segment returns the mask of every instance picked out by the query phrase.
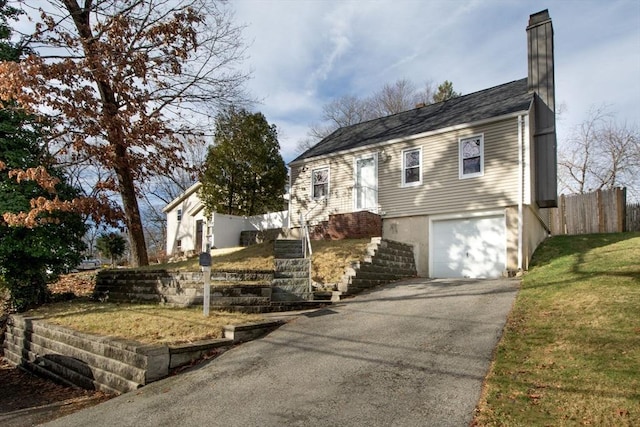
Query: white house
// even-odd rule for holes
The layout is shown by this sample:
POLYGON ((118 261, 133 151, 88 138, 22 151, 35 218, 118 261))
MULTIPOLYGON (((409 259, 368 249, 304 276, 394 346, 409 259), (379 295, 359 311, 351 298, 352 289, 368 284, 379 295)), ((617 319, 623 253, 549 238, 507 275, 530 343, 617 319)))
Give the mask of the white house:
POLYGON ((235 247, 240 245, 240 232, 245 231, 289 228, 289 214, 288 210, 247 217, 215 213, 206 217, 204 206, 199 196, 200 182, 197 182, 166 206, 163 210, 167 217, 167 233, 166 252, 168 256, 183 254, 189 255, 196 254, 211 248, 220 248, 235 247))

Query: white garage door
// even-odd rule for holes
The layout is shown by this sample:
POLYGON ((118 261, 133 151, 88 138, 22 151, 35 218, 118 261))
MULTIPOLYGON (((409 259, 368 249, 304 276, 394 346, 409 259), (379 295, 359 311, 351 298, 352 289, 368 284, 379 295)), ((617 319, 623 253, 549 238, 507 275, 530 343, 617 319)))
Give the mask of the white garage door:
POLYGON ((440 278, 468 277, 473 278, 491 278, 500 277, 505 269, 506 249, 506 243, 505 220, 504 215, 433 221, 431 232, 431 277, 440 278))

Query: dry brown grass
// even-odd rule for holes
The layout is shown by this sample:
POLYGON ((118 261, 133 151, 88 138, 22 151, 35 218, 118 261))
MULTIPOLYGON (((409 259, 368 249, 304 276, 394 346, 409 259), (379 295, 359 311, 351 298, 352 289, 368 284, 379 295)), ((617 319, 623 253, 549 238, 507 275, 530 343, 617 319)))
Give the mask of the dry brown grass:
MULTIPOLYGON (((212 311, 206 319, 202 313, 202 308, 174 308, 165 306, 104 303, 93 302, 86 299, 49 304, 28 312, 29 315, 45 317, 48 322, 83 332, 128 339, 145 343, 170 343, 174 344, 222 337, 224 325, 240 324, 258 321, 263 318, 258 315, 252 315, 212 311)), ((354 239, 337 241, 313 241, 312 274, 314 280, 326 284, 332 284, 338 282, 351 262, 361 260, 365 255, 369 239, 354 239)), ((250 246, 233 252, 213 256, 213 268, 232 270, 274 270, 273 242, 250 246)), ((84 291, 88 282, 94 282, 95 273, 81 273, 64 277, 50 288, 55 293, 72 292, 78 295, 85 295, 84 291)), ((150 269, 191 270, 199 269, 197 257, 185 261, 146 267, 150 269)))
POLYGON ((244 324, 264 320, 260 315, 211 311, 209 317, 203 317, 202 308, 179 308, 155 305, 100 303, 84 300, 76 300, 45 305, 24 314, 44 317, 47 322, 66 327, 82 332, 114 337, 146 343, 169 344, 187 343, 206 339, 221 338, 223 334, 223 326, 231 324, 244 324))
POLYGON ((336 283, 340 280, 344 273, 345 268, 349 267, 352 262, 362 260, 366 254, 367 245, 370 243, 370 239, 345 239, 347 240, 327 241, 312 241, 312 277, 314 281, 325 284, 331 284, 336 283))
MULTIPOLYGON (((331 241, 312 241, 312 276, 313 280, 320 283, 329 284, 337 283, 344 273, 345 268, 349 267, 352 262, 362 260, 366 253, 366 248, 371 239, 346 239, 331 241)), ((212 256, 212 269, 249 270, 273 270, 274 264, 273 242, 269 242, 250 246, 230 253, 212 256)), ((175 270, 199 270, 198 258, 194 257, 188 260, 179 262, 149 266, 149 268, 165 268, 175 270)))

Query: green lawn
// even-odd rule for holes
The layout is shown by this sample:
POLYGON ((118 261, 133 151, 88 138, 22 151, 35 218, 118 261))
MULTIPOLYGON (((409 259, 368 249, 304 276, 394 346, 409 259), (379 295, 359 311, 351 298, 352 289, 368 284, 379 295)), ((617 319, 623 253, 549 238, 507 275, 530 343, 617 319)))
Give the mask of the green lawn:
POLYGON ((476 414, 475 426, 560 426, 565 425, 640 426, 640 233, 621 233, 580 236, 557 236, 549 239, 535 252, 532 269, 524 276, 523 284, 497 350, 476 414))

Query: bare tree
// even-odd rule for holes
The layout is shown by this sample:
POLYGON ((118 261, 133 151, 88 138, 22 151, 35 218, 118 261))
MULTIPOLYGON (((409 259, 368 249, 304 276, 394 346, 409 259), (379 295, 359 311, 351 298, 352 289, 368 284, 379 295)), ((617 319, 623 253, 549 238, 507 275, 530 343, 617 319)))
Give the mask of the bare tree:
POLYGON ((437 91, 432 81, 427 81, 420 91, 413 82, 407 79, 400 79, 392 84, 386 84, 378 91, 367 97, 363 98, 353 95, 346 95, 336 99, 323 106, 322 113, 322 121, 311 126, 307 139, 303 140, 298 143, 297 151, 301 153, 313 146, 313 145, 339 128, 363 122, 369 120, 406 111, 419 106, 426 105, 436 102, 436 96, 440 100, 445 100, 460 95, 454 91, 451 83, 446 81, 439 86, 437 91))
POLYGON ((167 174, 184 163, 182 148, 185 140, 196 138, 209 130, 218 108, 245 99, 243 85, 248 76, 236 69, 244 54, 240 27, 233 25, 232 14, 225 3, 213 0, 83 0, 50 0, 39 10, 27 9, 36 25, 33 32, 27 36, 28 48, 41 55, 29 55, 19 63, 1 63, 0 70, 5 77, 0 82, 0 98, 15 99, 19 107, 47 113, 47 122, 52 126, 51 141, 61 155, 71 153, 109 171, 95 186, 102 192, 116 192, 121 196, 124 221, 130 238, 133 264, 144 265, 148 260, 138 200, 140 184, 152 176, 167 174))
POLYGON ((369 120, 375 117, 368 99, 363 99, 353 95, 345 95, 324 105, 322 111, 322 124, 312 126, 309 133, 310 137, 319 139, 323 138, 338 128, 347 126, 369 120))
POLYGON ((374 118, 395 114, 415 108, 420 105, 427 105, 434 102, 435 89, 433 84, 429 82, 426 83, 424 89, 420 91, 416 87, 414 83, 406 79, 400 79, 392 84, 386 84, 377 92, 371 97, 370 104, 374 118))
POLYGON ((166 216, 162 209, 173 200, 186 191, 190 186, 194 184, 203 169, 207 154, 207 144, 203 141, 185 141, 183 148, 184 167, 174 168, 170 173, 152 176, 142 185, 142 205, 141 212, 143 227, 150 257, 154 256, 159 262, 166 251, 166 216))
POLYGON ((563 191, 571 193, 584 193, 600 189, 608 189, 621 186, 626 186, 631 196, 637 198, 640 190, 640 155, 640 136, 637 125, 618 124, 605 106, 590 109, 586 120, 577 126, 570 138, 562 144, 559 150, 558 162, 560 187, 563 191))

